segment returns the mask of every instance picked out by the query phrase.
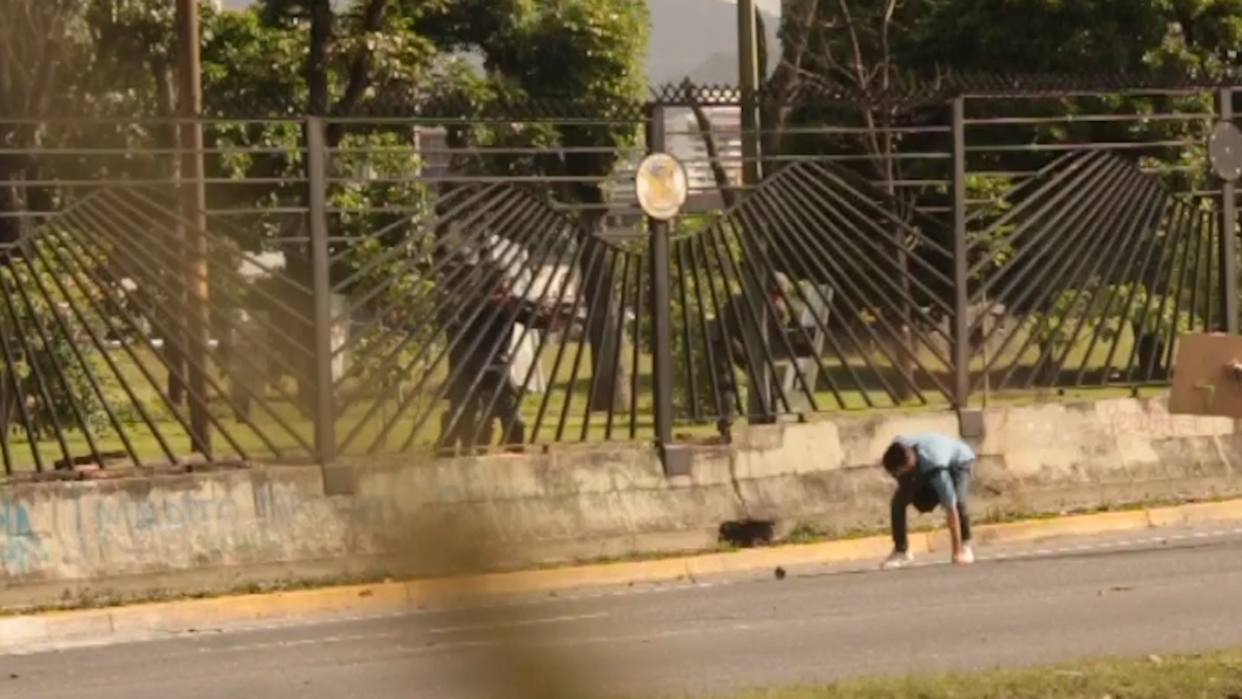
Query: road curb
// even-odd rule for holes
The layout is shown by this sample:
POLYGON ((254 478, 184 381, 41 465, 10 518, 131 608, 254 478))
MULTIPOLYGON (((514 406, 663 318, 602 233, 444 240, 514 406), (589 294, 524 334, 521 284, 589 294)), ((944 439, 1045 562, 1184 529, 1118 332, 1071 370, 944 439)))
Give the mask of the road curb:
MULTIPOLYGON (((525 594, 551 594, 575 589, 673 581, 794 566, 839 563, 878 558, 889 552, 891 544, 887 536, 786 546, 674 558, 480 575, 469 577, 430 579, 215 598, 140 604, 113 608, 55 612, 0 618, 0 649, 81 641, 105 641, 109 638, 207 631, 230 625, 284 621, 333 616, 368 616, 412 611, 429 604, 525 594)), ((1026 521, 976 527, 976 539, 983 545, 1026 543, 1055 538, 1242 520, 1242 499, 1227 501, 1026 521)), ((916 554, 943 551, 948 543, 943 531, 911 535, 911 551, 916 554)))

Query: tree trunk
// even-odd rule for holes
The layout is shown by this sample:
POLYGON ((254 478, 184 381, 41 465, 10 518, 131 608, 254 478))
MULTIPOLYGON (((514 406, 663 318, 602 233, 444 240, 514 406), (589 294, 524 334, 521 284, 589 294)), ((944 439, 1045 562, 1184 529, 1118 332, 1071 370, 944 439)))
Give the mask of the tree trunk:
POLYGON ((0 165, 0 244, 9 244, 17 241, 20 235, 22 220, 12 215, 22 213, 23 208, 22 201, 17 188, 14 184, 15 173, 7 171, 0 165))

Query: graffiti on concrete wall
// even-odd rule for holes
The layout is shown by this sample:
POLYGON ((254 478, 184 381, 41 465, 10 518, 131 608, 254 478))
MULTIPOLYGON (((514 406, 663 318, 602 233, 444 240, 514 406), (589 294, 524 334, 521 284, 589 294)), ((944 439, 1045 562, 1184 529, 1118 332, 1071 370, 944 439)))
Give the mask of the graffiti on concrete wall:
POLYGON ((203 495, 186 492, 154 498, 147 494, 136 496, 120 493, 113 497, 77 498, 73 500, 73 535, 82 558, 89 562, 106 561, 115 550, 149 549, 153 554, 162 547, 173 546, 181 534, 194 532, 215 533, 232 529, 238 526, 242 510, 232 497, 203 495))
POLYGON ((0 498, 0 579, 26 577, 79 577, 110 573, 170 570, 207 565, 240 565, 257 561, 290 560, 376 551, 399 530, 397 500, 390 496, 328 497, 294 484, 249 481, 229 486, 213 485, 188 491, 156 488, 121 488, 105 492, 65 489, 60 497, 0 498))
POLYGON ((63 547, 77 564, 91 568, 121 564, 143 567, 154 565, 178 567, 217 564, 233 565, 260 558, 286 559, 308 551, 321 555, 338 554, 346 538, 353 540, 395 527, 397 505, 393 498, 367 497, 331 498, 297 487, 256 483, 237 488, 206 489, 186 492, 115 493, 105 497, 80 498, 65 503, 55 531, 57 547, 63 547))
POLYGON ((1171 414, 1163 409, 1140 405, 1127 401, 1104 401, 1096 404, 1096 410, 1111 437, 1134 437, 1144 439, 1163 439, 1186 436, 1212 436, 1231 431, 1231 424, 1228 419, 1171 414))
POLYGON ((29 574, 43 565, 47 557, 40 537, 32 526, 30 513, 24 504, 6 499, 0 499, 0 570, 9 575, 19 576, 29 574))

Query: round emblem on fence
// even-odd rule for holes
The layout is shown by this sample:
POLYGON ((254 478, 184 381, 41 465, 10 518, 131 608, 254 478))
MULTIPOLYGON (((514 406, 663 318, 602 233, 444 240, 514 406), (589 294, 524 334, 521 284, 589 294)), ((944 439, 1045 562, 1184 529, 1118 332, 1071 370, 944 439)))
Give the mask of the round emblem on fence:
POLYGON ((639 165, 635 177, 638 202, 646 214, 655 220, 669 220, 676 216, 684 205, 688 196, 688 179, 684 166, 674 157, 664 153, 657 153, 649 156, 639 165))
POLYGON ((1232 182, 1242 177, 1242 133, 1232 122, 1222 121, 1217 124, 1209 140, 1209 154, 1212 168, 1216 175, 1225 181, 1232 182))

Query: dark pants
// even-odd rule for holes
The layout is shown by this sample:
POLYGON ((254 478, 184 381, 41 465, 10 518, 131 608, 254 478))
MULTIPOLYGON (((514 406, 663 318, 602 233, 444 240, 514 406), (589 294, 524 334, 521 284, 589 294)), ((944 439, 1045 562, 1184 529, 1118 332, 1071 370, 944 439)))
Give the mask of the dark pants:
MULTIPOLYGON (((920 512, 929 513, 940 503, 935 490, 923 478, 911 477, 900 480, 891 502, 891 525, 895 552, 908 552, 907 508, 914 504, 920 512)), ((961 528, 963 542, 971 542, 971 529, 967 503, 972 472, 969 468, 951 470, 961 528)))
POLYGON ((522 445, 525 441, 525 424, 521 416, 521 397, 517 388, 500 372, 488 369, 479 384, 468 396, 450 395, 449 409, 441 415, 441 428, 440 447, 451 450, 459 447, 468 451, 478 446, 490 445, 494 437, 494 422, 498 420, 505 429, 502 442, 506 445, 522 445), (450 425, 453 415, 459 414, 456 424, 450 425))

